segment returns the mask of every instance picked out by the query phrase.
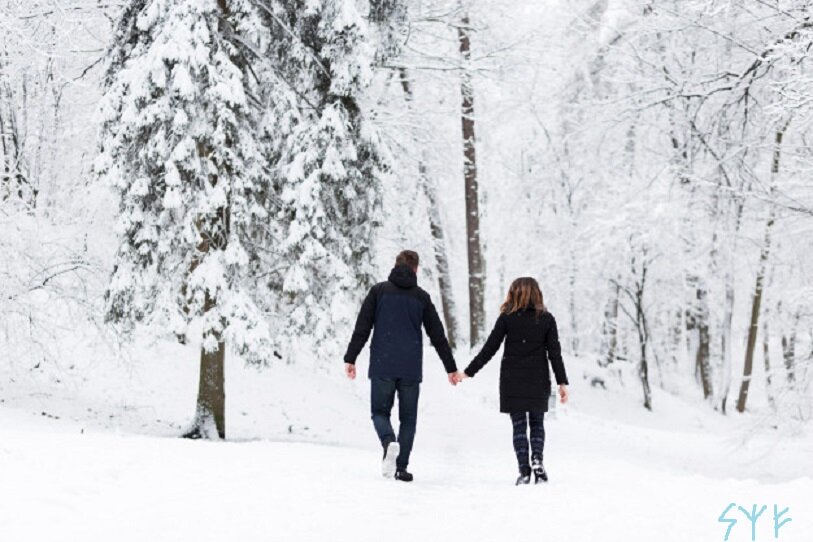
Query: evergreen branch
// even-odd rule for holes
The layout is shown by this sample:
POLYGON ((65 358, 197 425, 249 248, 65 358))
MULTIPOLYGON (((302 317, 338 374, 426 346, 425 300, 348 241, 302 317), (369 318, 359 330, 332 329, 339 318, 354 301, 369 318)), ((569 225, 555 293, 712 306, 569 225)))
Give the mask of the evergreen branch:
POLYGON ((321 109, 315 105, 289 81, 285 77, 281 75, 271 61, 254 48, 253 46, 239 36, 235 34, 233 38, 237 41, 260 60, 266 61, 271 68, 271 72, 314 111, 321 113, 321 109))
POLYGON ((268 13, 274 20, 291 38, 302 46, 306 52, 314 61, 323 73, 325 75, 329 78, 331 77, 329 70, 323 65, 321 61, 312 50, 309 46, 308 46, 274 13, 272 9, 265 5, 265 3, 261 0, 256 0, 255 4, 268 13))

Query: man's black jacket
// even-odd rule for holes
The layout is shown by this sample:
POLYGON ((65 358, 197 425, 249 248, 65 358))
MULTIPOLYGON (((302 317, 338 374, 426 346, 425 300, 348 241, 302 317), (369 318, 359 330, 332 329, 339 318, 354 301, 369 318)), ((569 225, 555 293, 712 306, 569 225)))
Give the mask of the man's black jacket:
POLYGON ((345 363, 354 363, 372 331, 373 335, 370 350, 369 378, 403 378, 422 381, 422 336, 421 325, 425 328, 431 342, 441 359, 448 374, 458 370, 441 321, 428 293, 417 286, 417 276, 408 266, 402 265, 393 268, 387 281, 373 286, 363 302, 350 343, 344 358, 345 363))

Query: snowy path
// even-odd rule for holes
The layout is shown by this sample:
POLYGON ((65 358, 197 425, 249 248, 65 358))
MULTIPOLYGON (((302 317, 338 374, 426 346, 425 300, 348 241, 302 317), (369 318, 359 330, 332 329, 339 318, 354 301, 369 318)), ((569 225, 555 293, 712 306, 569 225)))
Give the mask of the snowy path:
MULTIPOLYGON (((630 540, 689 541, 722 540, 723 526, 715 520, 728 501, 791 505, 794 521, 782 534, 781 540, 808 540, 813 484, 810 478, 777 484, 735 480, 717 480, 698 475, 669 472, 602 455, 601 450, 565 456, 551 454, 548 465, 553 481, 546 486, 515 488, 509 484, 514 474, 505 452, 495 451, 432 450, 426 441, 417 449, 414 467, 418 480, 411 485, 381 479, 377 474, 378 453, 369 450, 301 443, 259 441, 232 443, 189 442, 178 439, 72 433, 39 427, 39 423, 26 429, 0 429, 0 512, 2 541, 145 540, 351 540, 355 541, 402 540, 630 540)), ((769 523, 758 524, 759 540, 772 540, 769 523)), ((743 523, 730 540, 751 539, 743 523)))
MULTIPOLYGON (((715 519, 731 499, 793 505, 795 524, 787 527, 780 540, 810 540, 802 535, 806 518, 800 511, 809 513, 813 488, 810 478, 771 486, 750 481, 715 480, 649 469, 592 454, 552 458, 548 463, 554 480, 548 486, 515 488, 509 485, 510 469, 502 468, 503 454, 471 453, 456 460, 447 454, 424 451, 415 471, 421 478, 410 486, 377 477, 377 454, 366 450, 298 443, 251 442, 218 444, 154 438, 3 430, 0 502, 0 531, 5 541, 30 540, 345 540, 362 541, 393 540, 635 540, 686 541, 721 540, 724 529, 715 519)), ((768 522, 758 527, 764 541, 770 533, 768 522)))
MULTIPOLYGON (((742 445, 731 435, 719 437, 720 422, 702 411, 688 412, 666 395, 658 395, 659 418, 643 412, 638 405, 575 386, 573 404, 548 423, 547 465, 552 481, 546 486, 513 487, 514 467, 507 419, 495 412, 489 377, 454 391, 436 377, 424 385, 416 446, 411 467, 417 481, 408 485, 379 477, 379 456, 366 411, 366 380, 350 384, 331 375, 312 376, 281 369, 264 373, 230 374, 231 395, 231 443, 192 442, 158 435, 155 427, 144 432, 128 413, 145 411, 136 405, 122 411, 116 424, 89 423, 68 410, 59 421, 41 416, 36 405, 17 400, 15 407, 0 406, 0 541, 34 541, 393 541, 672 541, 689 542, 722 541, 726 527, 716 520, 728 503, 769 505, 757 527, 755 540, 810 541, 813 512, 813 481, 806 458, 813 457, 809 439, 742 445), (774 539, 770 517, 773 504, 790 507, 792 521, 774 539), (264 426, 265 420, 281 420, 280 403, 287 412, 279 427, 264 426)), ((157 387, 154 394, 169 398, 153 414, 181 420, 190 403, 157 387)), ((751 541, 750 529, 742 516, 734 515, 739 520, 728 541, 751 541)), ((143 399, 155 406, 155 395, 143 399)), ((163 376, 172 388, 171 373, 163 376)))

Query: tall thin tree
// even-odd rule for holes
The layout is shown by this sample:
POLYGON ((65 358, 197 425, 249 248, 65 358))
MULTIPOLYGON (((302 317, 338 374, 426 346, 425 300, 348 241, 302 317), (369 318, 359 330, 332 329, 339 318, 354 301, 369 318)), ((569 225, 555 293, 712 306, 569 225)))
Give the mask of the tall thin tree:
POLYGON ((461 16, 457 29, 459 50, 462 60, 461 71, 461 122, 464 160, 463 167, 465 190, 466 224, 468 264, 469 315, 470 345, 475 345, 481 342, 485 331, 484 291, 485 287, 485 266, 482 248, 480 227, 479 194, 477 172, 475 125, 475 105, 472 68, 471 37, 472 31, 468 11, 460 4, 461 16))
MULTIPOLYGON (((769 209, 769 216, 765 225, 764 238, 759 258, 757 273, 752 300, 743 371, 743 377, 741 383, 736 407, 738 412, 745 412, 753 367, 753 361, 759 324, 760 311, 764 290, 764 282, 768 266, 768 260, 770 256, 772 243, 772 233, 776 219, 776 205, 771 203, 769 209)), ((786 123, 775 132, 773 146, 773 153, 771 163, 771 175, 769 196, 772 200, 775 195, 775 190, 780 164, 782 142, 790 122, 789 118, 786 123)))

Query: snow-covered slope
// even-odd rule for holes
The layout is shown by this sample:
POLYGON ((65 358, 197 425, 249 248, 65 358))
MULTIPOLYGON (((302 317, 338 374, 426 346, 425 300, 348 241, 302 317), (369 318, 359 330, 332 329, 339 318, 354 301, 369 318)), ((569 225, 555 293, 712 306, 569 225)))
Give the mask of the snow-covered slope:
MULTIPOLYGON (((496 411, 496 363, 475 379, 453 389, 446 382, 439 363, 429 352, 412 468, 417 480, 411 485, 382 479, 379 474, 380 455, 367 410, 367 380, 345 381, 339 371, 314 371, 282 365, 260 372, 231 363, 227 376, 227 443, 195 442, 174 438, 191 414, 197 380, 194 350, 163 346, 135 364, 96 364, 81 380, 64 373, 58 384, 18 369, 0 388, 0 537, 3 541, 214 540, 264 541, 483 540, 646 540, 692 542, 723 540, 727 525, 717 519, 732 501, 749 510, 753 504, 769 506, 756 525, 756 540, 773 540, 773 504, 788 508, 793 521, 780 529, 778 541, 809 540, 813 495, 810 461, 813 443, 808 436, 778 437, 762 434, 745 441, 749 420, 731 420, 662 393, 655 396, 656 413, 649 413, 622 393, 591 388, 573 372, 572 401, 547 422, 546 463, 552 482, 541 487, 514 487, 515 468, 508 420, 496 411)), ((751 531, 744 515, 735 508, 727 516, 738 520, 728 540, 751 540, 751 531)))

